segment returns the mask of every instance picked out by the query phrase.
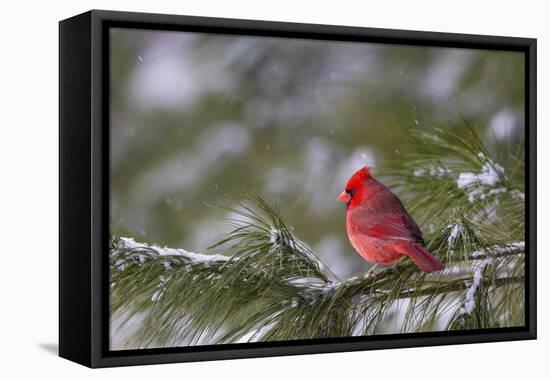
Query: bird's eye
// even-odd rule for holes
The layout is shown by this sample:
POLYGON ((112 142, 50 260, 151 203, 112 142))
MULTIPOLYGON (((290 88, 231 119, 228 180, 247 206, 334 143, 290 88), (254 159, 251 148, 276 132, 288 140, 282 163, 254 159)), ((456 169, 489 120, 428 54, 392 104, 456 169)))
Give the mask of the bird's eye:
POLYGON ((356 191, 356 189, 347 189, 345 190, 348 195, 353 196, 356 191))

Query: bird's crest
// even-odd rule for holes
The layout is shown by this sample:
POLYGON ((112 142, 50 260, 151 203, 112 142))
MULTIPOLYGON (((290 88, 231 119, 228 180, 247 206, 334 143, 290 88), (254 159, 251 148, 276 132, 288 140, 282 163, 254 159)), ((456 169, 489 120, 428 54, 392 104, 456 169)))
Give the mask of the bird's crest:
POLYGON ((355 189, 360 187, 363 182, 371 176, 371 171, 370 167, 366 166, 365 166, 352 175, 348 182, 346 186, 347 189, 355 189))

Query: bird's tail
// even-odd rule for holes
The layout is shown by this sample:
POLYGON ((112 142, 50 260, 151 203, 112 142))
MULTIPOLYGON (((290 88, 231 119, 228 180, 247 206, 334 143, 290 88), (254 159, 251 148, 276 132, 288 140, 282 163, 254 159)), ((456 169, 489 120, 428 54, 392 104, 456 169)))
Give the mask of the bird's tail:
POLYGON ((437 259, 428 251, 419 245, 413 242, 409 242, 405 244, 400 244, 397 249, 401 253, 406 255, 412 259, 413 261, 422 271, 427 273, 444 269, 444 265, 437 259))

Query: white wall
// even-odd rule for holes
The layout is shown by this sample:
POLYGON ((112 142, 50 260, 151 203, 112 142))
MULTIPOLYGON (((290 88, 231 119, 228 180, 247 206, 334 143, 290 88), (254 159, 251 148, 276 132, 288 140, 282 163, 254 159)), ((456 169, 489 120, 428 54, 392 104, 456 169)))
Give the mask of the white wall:
POLYGON ((542 174, 550 160, 549 151, 542 148, 550 142, 548 126, 549 76, 545 68, 550 66, 550 29, 543 1, 406 1, 332 1, 328 2, 288 0, 266 1, 224 0, 128 1, 89 0, 68 2, 3 2, 0 40, 0 162, 1 166, 0 207, 0 232, 3 242, 0 247, 1 310, 0 317, 0 375, 10 377, 44 374, 60 376, 122 376, 141 377, 177 375, 204 377, 212 376, 275 377, 304 375, 337 377, 349 375, 368 376, 459 377, 487 374, 503 377, 534 373, 548 366, 549 329, 544 317, 548 315, 548 300, 543 301, 543 294, 548 292, 548 243, 543 234, 550 222, 539 215, 539 341, 518 342, 336 354, 140 367, 91 371, 54 356, 52 350, 57 342, 57 221, 58 169, 57 98, 58 30, 57 21, 92 8, 331 24, 534 37, 539 38, 539 88, 538 93, 539 115, 539 214, 550 212, 549 200, 541 195, 549 188, 548 176, 542 174))

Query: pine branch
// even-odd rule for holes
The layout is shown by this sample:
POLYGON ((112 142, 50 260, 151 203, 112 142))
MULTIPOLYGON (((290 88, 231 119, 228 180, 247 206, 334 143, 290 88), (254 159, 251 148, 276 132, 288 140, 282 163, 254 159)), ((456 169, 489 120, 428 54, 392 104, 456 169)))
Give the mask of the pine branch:
MULTIPOLYGON (((427 288, 422 290, 414 291, 407 291, 407 290, 400 294, 398 298, 402 299, 406 298, 427 296, 436 295, 444 293, 450 293, 450 292, 467 290, 470 286, 472 280, 467 280, 462 282, 452 282, 448 284, 441 288, 427 288)), ((495 288, 498 288, 505 285, 516 284, 522 284, 526 281, 524 276, 518 276, 516 277, 508 277, 498 278, 493 280, 489 279, 486 279, 480 284, 491 285, 495 288)))
POLYGON ((512 244, 489 248, 485 251, 474 252, 472 255, 467 258, 463 258, 459 261, 463 261, 484 260, 490 258, 508 257, 511 256, 521 255, 525 254, 525 243, 523 242, 512 243, 512 244))
MULTIPOLYGON (((219 269, 225 266, 225 270, 230 265, 237 262, 239 258, 222 255, 214 255, 194 253, 181 249, 164 248, 144 243, 140 243, 131 238, 122 237, 113 239, 111 250, 111 259, 116 259, 114 269, 123 272, 128 264, 133 264, 139 266, 148 266, 155 263, 166 272, 178 266, 187 266, 191 269, 219 269)), ((375 285, 377 281, 392 280, 405 273, 418 269, 410 264, 388 268, 376 275, 363 277, 356 277, 337 283, 327 280, 324 276, 322 285, 317 283, 309 285, 300 284, 296 286, 300 289, 323 292, 325 293, 339 285, 359 285, 365 289, 375 285)), ((474 252, 471 256, 447 262, 452 263, 464 262, 521 255, 525 253, 523 243, 514 243, 512 244, 489 248, 483 253, 474 252)), ((425 290, 418 293, 405 291, 401 298, 434 294, 464 289, 458 282, 436 290, 425 290)), ((520 281, 516 281, 517 276, 508 278, 500 278, 494 282, 508 283, 523 282, 524 277, 519 277, 520 281)), ((435 274, 444 275, 445 271, 435 274)), ((311 264, 319 264, 312 260, 311 264)))
MULTIPOLYGON (((232 256, 199 254, 179 249, 164 248, 136 242, 129 238, 113 238, 111 252, 113 289, 122 292, 131 291, 136 284, 132 278, 141 277, 149 284, 140 284, 142 296, 138 309, 152 311, 148 318, 158 318, 153 314, 160 313, 159 321, 149 322, 143 330, 139 343, 148 340, 144 345, 148 346, 154 339, 169 344, 170 337, 185 319, 187 330, 179 330, 177 340, 187 339, 189 343, 197 343, 204 336, 213 337, 222 328, 229 327, 229 331, 220 337, 220 342, 236 342, 252 330, 261 340, 337 336, 374 333, 392 303, 407 298, 446 296, 472 287, 473 275, 450 280, 445 271, 428 275, 421 273, 413 264, 405 263, 385 270, 373 276, 352 278, 341 282, 331 282, 322 272, 311 251, 302 249, 305 245, 293 237, 286 227, 283 234, 271 224, 265 224, 259 234, 255 223, 239 226, 220 246, 231 241, 236 242, 227 249, 233 252, 232 256), (371 317, 371 322, 358 332, 353 330, 359 321, 371 317), (186 292, 186 298, 179 302, 173 296, 173 291, 186 292), (311 317, 304 328, 297 327, 300 318, 311 317), (269 274, 269 266, 279 263, 283 270, 276 269, 269 274), (239 317, 247 320, 231 328, 231 324, 239 317), (315 322, 322 324, 311 333, 315 322), (145 279, 152 273, 152 282, 145 279), (162 310, 155 308, 160 301, 162 310), (171 299, 162 305, 163 298, 171 299), (173 290, 167 282, 174 284, 173 290), (270 331, 259 332, 262 328, 270 331)), ((524 251, 521 242, 484 248, 483 253, 475 252, 466 257, 459 255, 445 262, 451 270, 453 265, 490 259, 495 260, 522 255, 524 251)), ((512 275, 504 277, 483 279, 482 285, 491 285, 493 289, 524 282, 524 276, 512 275)), ((136 296, 122 296, 116 294, 112 296, 124 299, 114 302, 114 310, 129 306, 128 299, 135 303, 136 296)))

